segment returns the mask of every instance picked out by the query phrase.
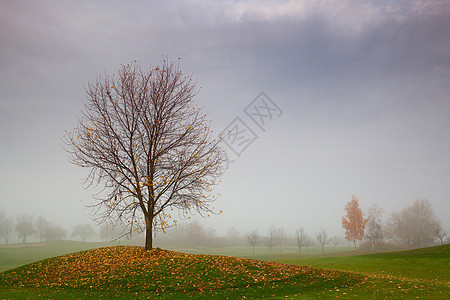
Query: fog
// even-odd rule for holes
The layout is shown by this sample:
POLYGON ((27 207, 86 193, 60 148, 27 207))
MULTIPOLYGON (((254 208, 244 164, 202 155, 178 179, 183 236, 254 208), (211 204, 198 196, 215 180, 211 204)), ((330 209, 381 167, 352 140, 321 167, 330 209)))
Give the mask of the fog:
POLYGON ((450 230, 450 133, 450 4, 445 0, 419 1, 200 1, 193 0, 160 2, 140 1, 1 1, 0 6, 0 75, 0 208, 13 218, 21 214, 40 216, 71 231, 74 225, 92 222, 81 201, 90 202, 92 191, 83 189, 81 182, 87 171, 70 164, 61 144, 61 137, 76 126, 85 95, 84 88, 100 74, 117 72, 121 64, 139 60, 142 66, 156 66, 166 54, 172 61, 181 58, 181 69, 196 78, 201 89, 196 101, 210 117, 216 135, 238 122, 251 130, 250 140, 244 146, 228 145, 229 165, 216 192, 221 195, 214 204, 222 214, 201 220, 219 235, 226 235, 232 226, 242 234, 257 229, 264 235, 271 225, 284 228, 291 236, 299 226, 312 235, 323 226, 333 236, 344 236, 341 224, 345 204, 356 194, 364 212, 376 202, 384 211, 384 219, 420 198, 428 199, 444 227, 450 230), (273 110, 265 110, 264 124, 251 112, 263 97, 273 110))

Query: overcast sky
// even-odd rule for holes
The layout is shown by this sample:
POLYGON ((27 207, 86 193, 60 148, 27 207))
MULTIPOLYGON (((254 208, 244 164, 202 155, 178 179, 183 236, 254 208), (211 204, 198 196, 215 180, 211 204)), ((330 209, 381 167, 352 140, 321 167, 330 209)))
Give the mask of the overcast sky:
POLYGON ((232 226, 243 232, 258 228, 262 234, 271 225, 282 226, 292 234, 295 228, 302 226, 311 234, 325 226, 331 234, 342 235, 341 220, 346 203, 356 194, 364 211, 377 202, 385 211, 385 218, 420 198, 428 198, 446 228, 450 229, 450 1, 372 1, 334 0, 312 1, 70 1, 0 1, 0 207, 12 216, 24 213, 43 216, 68 228, 75 224, 88 222, 89 218, 80 201, 89 201, 90 195, 80 183, 86 171, 70 164, 61 146, 64 131, 75 128, 85 95, 84 87, 99 74, 116 72, 121 64, 137 60, 144 66, 156 66, 165 54, 172 60, 181 59, 181 69, 196 78, 202 88, 196 100, 209 113, 215 133, 222 132, 236 117, 258 137, 237 155, 229 150, 231 163, 217 190, 221 195, 214 205, 225 213, 205 220, 220 233, 232 226), (261 91, 270 99, 272 119, 267 118, 261 128, 245 113, 259 104, 261 91))

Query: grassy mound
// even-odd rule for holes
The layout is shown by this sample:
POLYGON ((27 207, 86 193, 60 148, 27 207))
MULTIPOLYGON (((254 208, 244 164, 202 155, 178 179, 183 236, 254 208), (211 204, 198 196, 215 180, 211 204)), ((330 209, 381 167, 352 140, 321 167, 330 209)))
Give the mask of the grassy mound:
POLYGON ((444 244, 446 245, 432 246, 434 247, 419 248, 411 250, 407 250, 391 252, 387 253, 387 255, 392 255, 390 256, 398 255, 406 257, 406 256, 411 255, 434 255, 432 256, 440 255, 444 255, 449 258, 450 252, 450 244, 444 244))
POLYGON ((247 298, 310 299, 336 297, 347 299, 385 298, 394 299, 417 298, 448 299, 450 292, 448 280, 448 246, 389 253, 341 257, 305 258, 283 261, 287 264, 215 255, 194 255, 158 249, 144 251, 142 247, 126 246, 115 246, 94 249, 46 259, 4 272, 0 274, 0 294, 3 299, 92 299, 105 298, 140 299, 144 298, 157 299, 184 299, 188 298, 207 299, 240 299, 247 298), (330 270, 319 269, 315 267, 334 269, 330 270), (307 263, 310 267, 301 266, 307 263))
POLYGON ((144 251, 142 247, 126 246, 114 246, 84 251, 47 259, 4 272, 0 274, 0 292, 12 298, 44 296, 68 298, 79 297, 109 297, 144 298, 148 297, 169 298, 204 297, 210 298, 243 297, 258 298, 277 295, 281 296, 306 293, 312 290, 335 289, 357 285, 365 281, 363 277, 341 272, 320 270, 311 268, 223 256, 201 255, 193 255, 158 249, 144 251))
POLYGON ((344 271, 350 271, 378 276, 391 277, 432 283, 447 284, 450 282, 450 274, 449 270, 450 260, 450 244, 446 245, 410 250, 361 255, 347 256, 313 257, 290 257, 278 260, 283 263, 298 265, 305 265, 315 268, 326 268, 344 271))

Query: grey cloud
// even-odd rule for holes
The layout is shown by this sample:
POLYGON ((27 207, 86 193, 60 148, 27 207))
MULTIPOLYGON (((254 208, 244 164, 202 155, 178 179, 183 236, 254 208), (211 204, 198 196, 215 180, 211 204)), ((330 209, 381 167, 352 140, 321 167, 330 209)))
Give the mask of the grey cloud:
MULTIPOLYGON (((448 211, 448 189, 440 183, 447 177, 450 151, 449 129, 450 29, 449 12, 445 1, 323 1, 328 7, 308 7, 303 14, 265 18, 254 14, 238 18, 231 18, 231 9, 237 2, 170 1, 160 2, 134 1, 5 1, 0 3, 0 76, 0 140, 7 146, 0 149, 3 186, 22 188, 12 179, 31 166, 33 173, 21 177, 28 180, 38 179, 39 195, 21 189, 20 204, 34 199, 33 210, 41 200, 45 208, 57 201, 46 189, 49 181, 58 187, 58 193, 67 193, 62 202, 73 212, 79 209, 79 200, 89 196, 79 188, 80 173, 68 164, 59 146, 59 138, 75 124, 84 96, 83 86, 102 72, 113 73, 122 64, 138 58, 143 66, 156 63, 166 54, 172 59, 182 57, 181 66, 186 73, 192 72, 204 88, 198 97, 210 112, 219 132, 263 89, 286 112, 276 125, 252 145, 226 179, 221 202, 216 205, 232 210, 244 199, 249 210, 261 200, 267 206, 268 197, 276 197, 276 191, 265 192, 260 186, 279 186, 283 188, 282 204, 293 203, 293 209, 312 211, 309 215, 316 215, 314 201, 338 210, 352 193, 359 193, 369 201, 393 201, 400 207, 408 197, 434 196, 442 211, 448 211), (285 172, 281 177, 266 178, 263 174, 285 172), (358 9, 368 9, 358 16, 358 9)), ((222 222, 244 219, 247 211, 241 210, 222 222)), ((16 197, 12 191, 4 189, 2 200, 16 197)), ((284 219, 272 216, 275 223, 284 219)))

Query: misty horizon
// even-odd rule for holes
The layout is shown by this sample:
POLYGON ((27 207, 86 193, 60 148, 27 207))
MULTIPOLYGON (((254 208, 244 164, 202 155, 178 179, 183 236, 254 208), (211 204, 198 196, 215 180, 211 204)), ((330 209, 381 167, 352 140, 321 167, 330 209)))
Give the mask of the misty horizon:
POLYGON ((450 51, 450 5, 444 1, 372 2, 351 0, 344 3, 330 0, 316 4, 287 1, 266 1, 258 5, 255 1, 207 2, 191 1, 187 6, 173 1, 161 3, 134 2, 130 4, 81 1, 68 1, 49 4, 14 1, 0 4, 2 48, 0 54, 2 81, 0 85, 0 177, 2 189, 0 207, 11 218, 24 214, 44 217, 51 223, 63 226, 69 234, 75 224, 93 224, 82 202, 89 203, 93 191, 84 189, 81 183, 87 172, 70 164, 60 138, 75 127, 86 97, 85 87, 100 74, 116 74, 121 65, 138 60, 143 68, 154 67, 166 56, 171 60, 180 61, 180 70, 196 79, 201 90, 194 100, 208 114, 215 137, 226 130, 247 128, 246 144, 236 145, 231 139, 225 146, 230 160, 221 182, 214 190, 221 195, 213 204, 219 215, 203 219, 192 216, 223 237, 232 226, 243 234, 257 228, 263 236, 271 225, 283 228, 292 235, 301 226, 312 235, 322 227, 327 229, 331 236, 344 236, 341 221, 346 204, 355 194, 364 212, 376 203, 384 210, 383 219, 386 223, 393 212, 398 212, 420 199, 429 199, 437 219, 450 230, 449 182, 450 176, 450 51))

